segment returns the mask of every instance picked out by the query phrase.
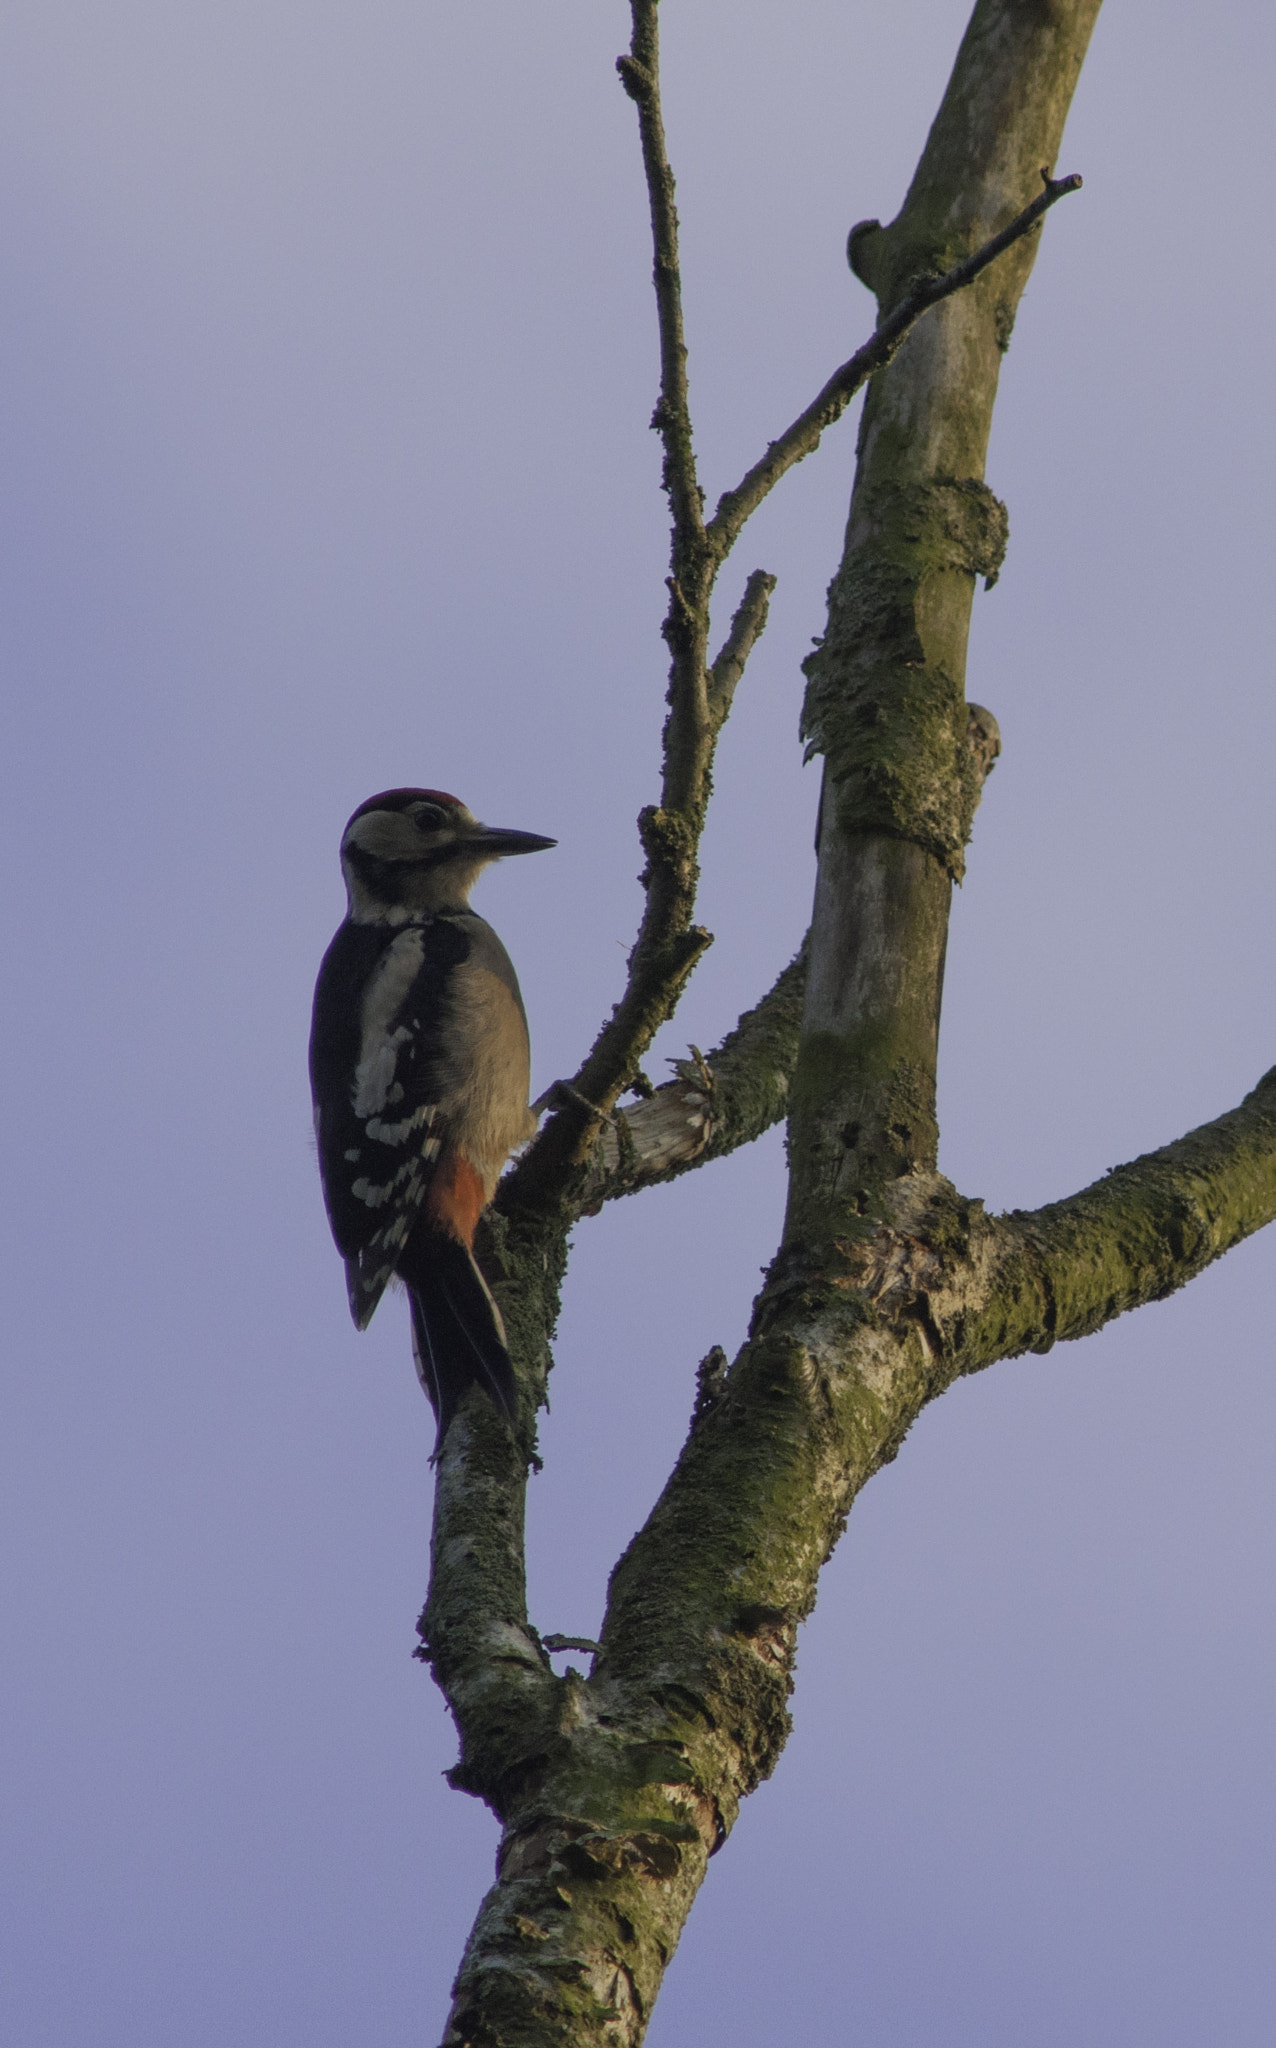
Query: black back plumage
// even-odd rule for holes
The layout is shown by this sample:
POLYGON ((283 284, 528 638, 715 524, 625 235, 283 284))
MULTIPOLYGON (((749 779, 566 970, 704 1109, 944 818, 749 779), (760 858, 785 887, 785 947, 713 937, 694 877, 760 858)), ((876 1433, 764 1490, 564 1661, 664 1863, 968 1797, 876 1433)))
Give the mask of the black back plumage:
POLYGON ((469 956, 470 938, 457 920, 443 916, 397 926, 343 923, 325 954, 316 985, 310 1046, 310 1071, 323 1192, 333 1236, 344 1259, 357 1268, 351 1282, 351 1304, 357 1326, 365 1328, 393 1265, 368 1299, 375 1274, 369 1271, 356 1301, 360 1269, 389 1233, 401 1250, 428 1188, 429 1172, 413 1172, 414 1163, 431 1164, 439 1148, 430 1131, 443 1084, 430 1050, 436 1045, 450 977, 469 956), (358 1073, 367 1033, 369 996, 406 943, 419 946, 419 961, 396 1002, 388 1002, 379 1023, 387 1074, 383 1100, 372 1090, 361 1114, 358 1105, 358 1073))

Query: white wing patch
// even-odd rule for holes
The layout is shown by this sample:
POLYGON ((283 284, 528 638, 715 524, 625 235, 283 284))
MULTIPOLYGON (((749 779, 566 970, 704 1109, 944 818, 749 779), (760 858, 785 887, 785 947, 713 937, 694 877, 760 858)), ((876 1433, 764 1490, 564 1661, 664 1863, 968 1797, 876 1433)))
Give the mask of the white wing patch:
POLYGON ((392 1030, 391 1023, 421 969, 424 958, 424 933, 420 926, 408 926, 392 941, 368 985, 363 1000, 360 1049, 352 1091, 352 1106, 356 1115, 363 1119, 376 1117, 394 1097, 396 1065, 400 1046, 413 1035, 403 1024, 392 1030))
POLYGON ((395 1199, 410 1204, 414 1210, 424 1190, 421 1169, 436 1159, 442 1146, 440 1136, 426 1136, 437 1115, 436 1105, 421 1105, 410 1118, 392 1127, 381 1126, 376 1119, 370 1119, 367 1126, 369 1135, 384 1144, 400 1146, 413 1136, 419 1139, 410 1155, 396 1167, 388 1180, 376 1182, 365 1176, 351 1182, 351 1193, 369 1208, 376 1209, 395 1199))
POLYGON ((367 1136, 380 1143, 393 1147, 401 1146, 416 1132, 429 1122, 430 1116, 424 1113, 428 1109, 432 1115, 433 1105, 428 1105, 418 1109, 408 1118, 392 1124, 371 1116, 365 1126, 367 1136))
POLYGON ((349 1096, 355 1116, 363 1122, 369 1145, 345 1156, 351 1166, 365 1159, 369 1170, 350 1183, 350 1195, 379 1219, 367 1243, 346 1262, 351 1310, 357 1326, 364 1329, 393 1273, 418 1217, 441 1146, 441 1136, 431 1130, 439 1114, 437 1104, 420 1104, 406 1115, 392 1113, 404 1100, 404 1087, 395 1077, 401 1048, 415 1037, 411 1023, 394 1023, 425 961, 425 933, 419 924, 405 927, 389 944, 365 990, 360 1021, 359 1053, 349 1096))

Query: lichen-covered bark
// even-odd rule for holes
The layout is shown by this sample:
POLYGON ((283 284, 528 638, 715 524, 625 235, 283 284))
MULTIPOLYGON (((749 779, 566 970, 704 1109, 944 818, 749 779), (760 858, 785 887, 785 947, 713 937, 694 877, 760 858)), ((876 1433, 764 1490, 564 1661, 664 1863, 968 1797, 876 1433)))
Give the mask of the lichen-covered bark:
MULTIPOLYGON (((914 1418, 956 1378, 1005 1356, 1087 1334, 1124 1310, 1165 1295, 1276 1215, 1276 1068, 1233 1112, 1037 1212, 990 1218, 934 1171, 916 1170, 877 1184, 873 1216, 817 1259, 796 1242, 782 1250, 756 1307, 750 1337, 718 1397, 697 1419, 661 1501, 615 1571, 594 1674, 556 1679, 522 1612, 485 1620, 468 1659, 448 1667, 449 1693, 468 1741, 454 1781, 488 1799, 504 1822, 497 1881, 483 1905, 459 1978, 447 2042, 457 2048, 638 2041, 710 1854, 732 1827, 740 1801, 770 1771, 784 1743, 796 1625, 813 1605, 819 1573, 860 1487, 896 1453, 914 1418)), ((446 1443, 439 1482, 445 1504, 481 1485, 500 1430, 476 1401, 446 1443)), ((463 1551, 474 1535, 461 1517, 439 1525, 463 1551)), ((459 1575, 452 1594, 464 1602, 475 1585, 459 1575)))
POLYGON ((878 1186, 876 1219, 817 1261, 792 1243, 780 1255, 755 1310, 752 1331, 717 1404, 694 1425, 667 1488, 615 1572, 594 1677, 559 1683, 558 1753, 528 1760, 529 1783, 509 1805, 498 1882, 485 1903, 460 1980, 451 2043, 636 2042, 710 1852, 783 1747, 796 1627, 814 1603, 818 1575, 860 1487, 897 1452, 916 1415, 957 1377, 1005 1356, 1087 1334, 1123 1310, 1159 1298, 1276 1215, 1276 1069, 1235 1110, 1059 1204, 993 1219, 934 1172, 913 1172, 878 1186))
POLYGON ((939 1308, 960 1371, 969 1372, 1025 1350, 1046 1351, 1057 1341, 1089 1335, 1123 1312, 1173 1293, 1228 1250, 1276 1218, 1276 1067, 1268 1072, 1237 1108, 1148 1155, 1116 1169, 1076 1195, 1033 1212, 1016 1212, 975 1228, 967 1256, 973 1277, 959 1327, 939 1308))
POLYGON ((996 580, 1009 536, 1006 509, 977 478, 937 476, 908 482, 867 481, 857 490, 843 566, 831 589, 827 635, 805 665, 809 680, 802 719, 809 752, 826 755, 826 817, 835 834, 889 834, 922 846, 949 875, 960 881, 980 785, 966 744, 965 649, 974 579, 996 580))
MULTIPOLYGON (((1006 542, 1006 514, 984 485, 983 470, 1002 356, 1040 236, 1034 232, 917 326, 868 391, 843 559, 830 589, 827 633, 809 660, 804 725, 809 750, 825 755, 819 876, 811 933, 807 1007, 793 1091, 788 1239, 829 1240, 873 1208, 873 1184, 935 1163, 934 1087, 949 882, 959 878, 980 784, 964 690, 967 636, 976 574, 996 577, 1006 542)), ((1017 214, 1055 155, 1099 0, 979 0, 903 209, 890 227, 865 222, 851 234, 850 258, 886 315, 917 275, 946 267, 1017 214)))
MULTIPOLYGON (((758 1004, 743 1015, 719 1047, 705 1055, 690 1047, 691 1057, 675 1062, 675 1078, 621 1112, 600 1137, 577 1197, 584 1214, 595 1214, 606 1201, 680 1175, 749 1143, 788 1115, 806 1000, 809 942, 805 939, 797 955, 758 1004)), ((983 706, 968 707, 967 760, 962 770, 979 790, 1001 753, 996 719, 983 706)), ((837 981, 819 997, 819 1008, 841 1008, 837 981)), ((922 1029, 933 1030, 933 1003, 927 1004, 922 1029)), ((933 1124, 933 1099, 927 1096, 929 1120, 933 1124)), ((879 1134, 897 1144, 899 1132, 879 1134)), ((927 1063, 933 1065, 933 1048, 928 1048, 927 1063)), ((930 1141, 923 1121, 920 1134, 930 1141)))
POLYGON ((675 1078, 641 1101, 618 1112, 614 1128, 603 1132, 579 1197, 586 1213, 595 1213, 605 1201, 669 1179, 751 1142, 787 1115, 805 996, 806 943, 759 1004, 744 1014, 719 1047, 705 1056, 693 1048, 691 1057, 676 1063, 675 1078))

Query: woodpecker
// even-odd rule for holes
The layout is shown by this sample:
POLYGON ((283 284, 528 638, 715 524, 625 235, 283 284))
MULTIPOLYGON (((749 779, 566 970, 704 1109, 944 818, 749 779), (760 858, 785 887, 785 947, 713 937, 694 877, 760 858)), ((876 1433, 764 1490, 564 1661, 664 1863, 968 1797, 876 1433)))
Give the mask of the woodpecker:
POLYGON ((320 966, 314 1001, 309 1064, 320 1167, 327 1217, 345 1263, 351 1315, 364 1330, 392 1276, 407 1285, 416 1371, 437 1418, 436 1454, 463 1394, 476 1383, 511 1420, 516 1392, 502 1318, 472 1255, 474 1231, 508 1157, 537 1127, 529 1102, 529 1039, 517 977, 497 933, 467 905, 481 869, 497 859, 553 847, 553 838, 483 826, 457 798, 438 790, 404 788, 373 796, 352 813, 340 845, 349 909, 320 966))

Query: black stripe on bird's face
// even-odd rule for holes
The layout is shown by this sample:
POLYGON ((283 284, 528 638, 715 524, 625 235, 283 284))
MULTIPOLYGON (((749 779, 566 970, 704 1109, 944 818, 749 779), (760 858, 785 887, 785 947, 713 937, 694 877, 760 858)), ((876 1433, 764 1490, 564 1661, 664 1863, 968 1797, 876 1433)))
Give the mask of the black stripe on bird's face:
POLYGON ((403 790, 370 801, 353 814, 342 840, 342 864, 350 895, 350 915, 359 920, 382 921, 464 907, 477 876, 493 859, 550 848, 555 842, 539 835, 483 826, 465 806, 439 792, 403 790))

